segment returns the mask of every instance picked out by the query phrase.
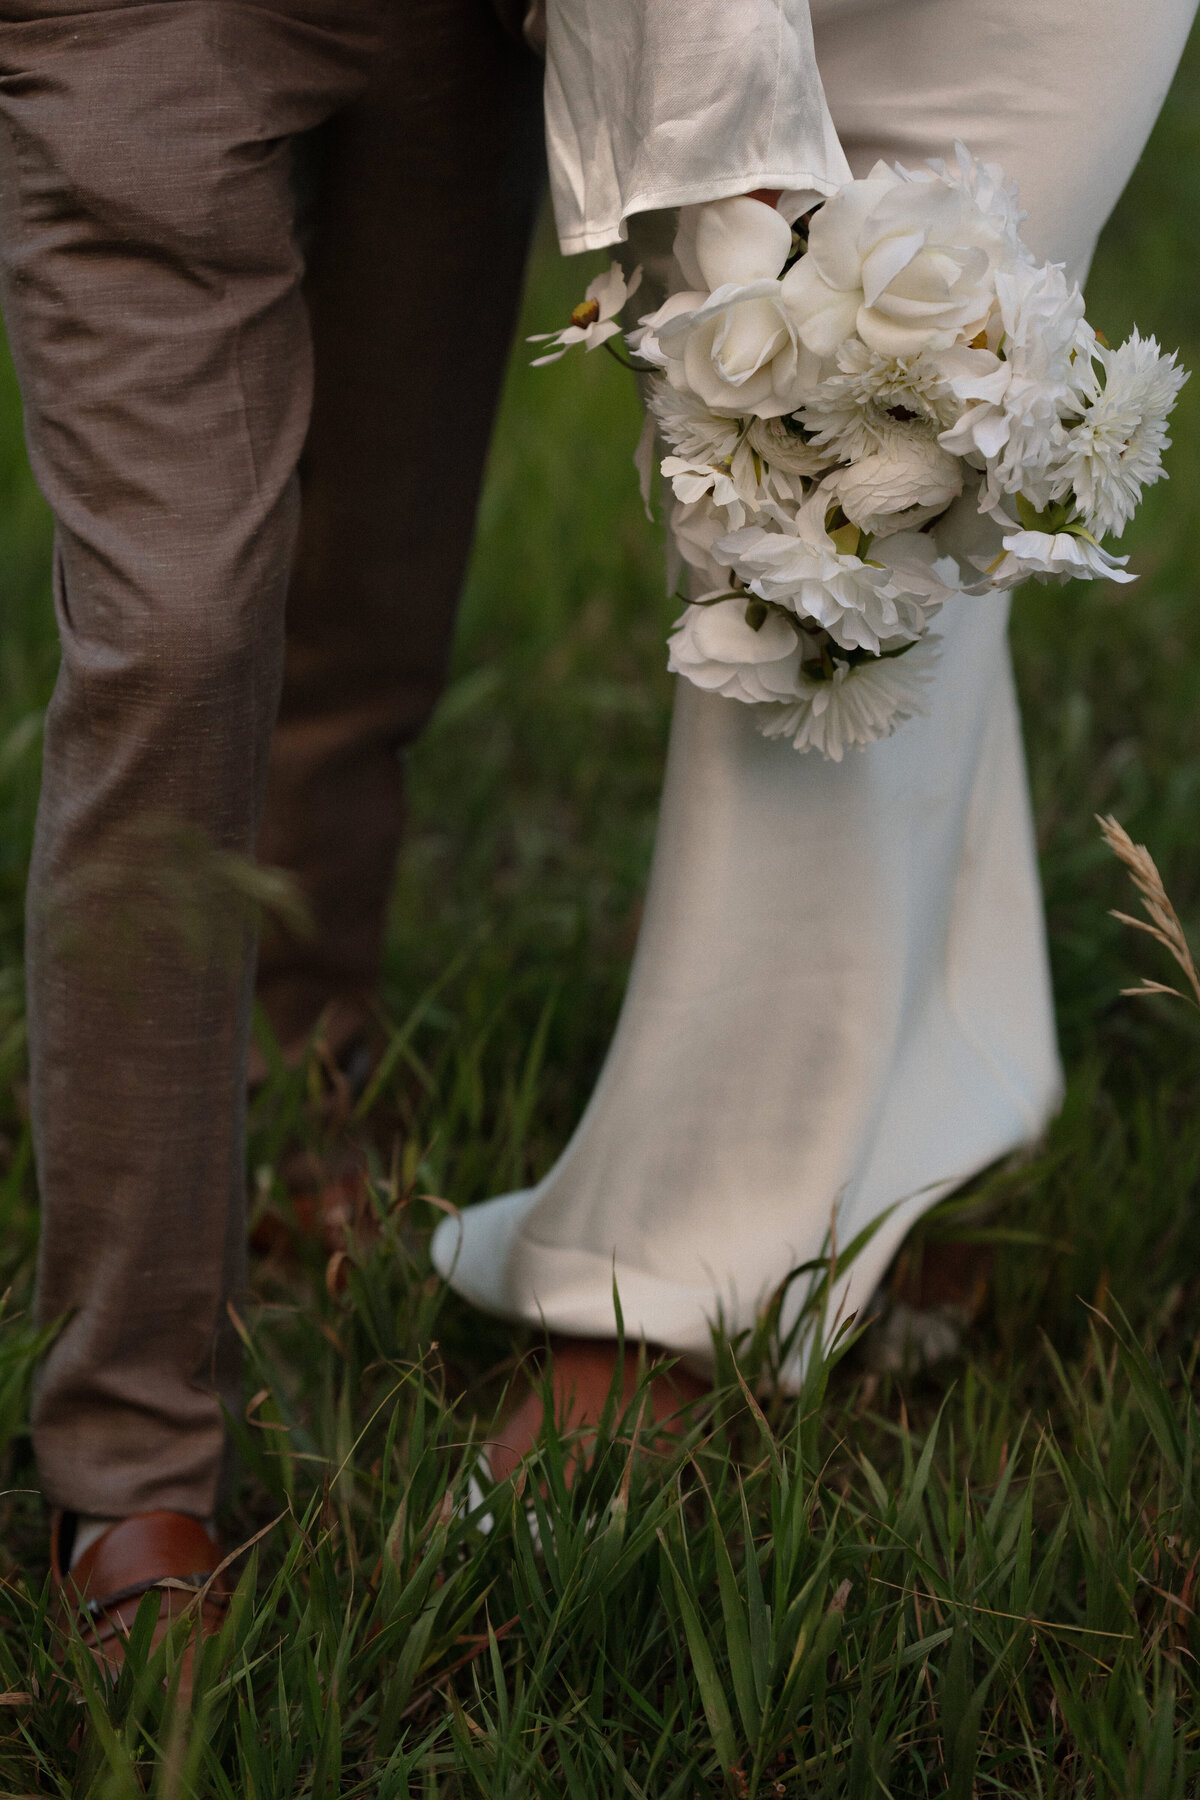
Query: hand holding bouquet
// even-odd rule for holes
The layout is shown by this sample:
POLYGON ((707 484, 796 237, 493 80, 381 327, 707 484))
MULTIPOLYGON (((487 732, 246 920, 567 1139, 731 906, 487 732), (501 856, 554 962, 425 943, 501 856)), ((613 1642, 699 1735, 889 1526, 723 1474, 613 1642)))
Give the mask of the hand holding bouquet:
MULTIPOLYGON (((672 532, 699 588, 669 638, 670 667, 697 685, 756 707, 761 731, 840 761, 846 747, 880 740, 919 711, 938 644, 930 624, 950 594, 1007 588, 1029 577, 1134 579, 1101 540, 1120 536, 1145 487, 1162 476, 1165 423, 1187 374, 1138 333, 1111 350, 1084 319, 1082 296, 1057 264, 1039 264, 1020 238, 1015 189, 958 145, 957 163, 911 171, 878 163, 866 179, 850 182, 792 228, 774 208, 746 196, 683 209, 674 253, 688 285, 643 319, 625 340, 650 375, 649 410, 670 452, 659 465, 673 492, 672 532)), ((619 333, 616 317, 634 287, 613 264, 538 362, 553 361, 575 343, 590 349, 619 333)))

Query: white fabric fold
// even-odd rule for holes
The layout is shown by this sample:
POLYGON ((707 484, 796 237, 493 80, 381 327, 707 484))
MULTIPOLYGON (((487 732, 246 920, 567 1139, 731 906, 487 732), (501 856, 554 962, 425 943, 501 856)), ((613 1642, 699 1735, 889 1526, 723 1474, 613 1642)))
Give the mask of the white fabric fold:
POLYGON ((838 1245, 887 1215, 886 1221, 838 1285, 832 1309, 843 1316, 864 1304, 913 1217, 988 1163, 1036 1137, 1059 1103, 1060 1079, 1019 729, 1005 643, 1007 595, 950 601, 939 622, 944 645, 931 716, 835 766, 758 736, 749 708, 680 684, 651 888, 621 1020, 593 1098, 566 1152, 538 1188, 494 1200, 441 1223, 433 1243, 434 1266, 486 1310, 565 1331, 612 1335, 614 1275, 628 1331, 702 1362, 718 1312, 729 1330, 744 1329, 791 1268, 821 1256, 835 1215, 838 1245))
POLYGON ((814 54, 808 0, 549 0, 547 11, 546 127, 552 197, 561 247, 567 255, 624 241, 629 216, 770 187, 786 192, 791 216, 833 191, 850 173, 829 113, 814 54))

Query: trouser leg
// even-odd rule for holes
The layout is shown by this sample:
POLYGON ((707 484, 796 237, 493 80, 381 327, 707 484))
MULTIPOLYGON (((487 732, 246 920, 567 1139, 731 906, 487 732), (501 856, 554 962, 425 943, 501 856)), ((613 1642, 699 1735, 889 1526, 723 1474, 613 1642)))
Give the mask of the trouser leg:
POLYGON ((205 1515, 212 1509, 222 1450, 221 1396, 236 1375, 225 1302, 241 1278, 244 1176, 240 1125, 254 944, 230 856, 254 851, 280 676, 285 595, 297 519, 296 465, 310 416, 310 342, 293 233, 289 143, 357 91, 371 53, 368 9, 349 0, 342 30, 303 11, 197 0, 73 9, 0 7, 0 269, 6 317, 25 399, 31 462, 58 520, 54 588, 64 656, 47 720, 44 782, 29 897, 28 975, 33 1119, 43 1206, 38 1305, 41 1321, 66 1320, 41 1370, 34 1406, 34 1443, 48 1498, 71 1509, 109 1516, 163 1507, 205 1515))
POLYGON ((540 64, 501 30, 489 0, 406 0, 404 25, 381 76, 312 145, 313 194, 307 290, 313 323, 316 379, 312 427, 302 462, 302 542, 289 599, 284 697, 271 751, 268 799, 259 855, 298 878, 317 930, 309 942, 272 933, 261 952, 259 991, 280 1041, 295 1045, 332 1002, 331 1038, 351 1029, 375 985, 403 809, 402 753, 426 723, 442 686, 490 430, 513 326, 528 239, 541 182, 540 64))

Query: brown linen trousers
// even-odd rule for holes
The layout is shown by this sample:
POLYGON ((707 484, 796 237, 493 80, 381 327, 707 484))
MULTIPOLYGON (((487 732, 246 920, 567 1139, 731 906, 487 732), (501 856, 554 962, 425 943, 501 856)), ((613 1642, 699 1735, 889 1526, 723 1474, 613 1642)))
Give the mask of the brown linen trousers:
POLYGON ((428 717, 439 691, 540 180, 540 74, 513 4, 507 32, 486 0, 0 0, 0 294, 24 398, 30 459, 57 522, 53 585, 64 655, 47 719, 43 788, 28 906, 28 981, 34 1129, 43 1208, 38 1307, 42 1321, 66 1319, 36 1384, 33 1434, 44 1487, 52 1504, 108 1517, 159 1508, 210 1515, 222 1464, 222 1404, 236 1395, 237 1357, 226 1306, 244 1280, 244 1105, 255 946, 226 853, 261 856, 298 878, 318 927, 313 943, 282 942, 260 968, 260 992, 281 1040, 304 1034, 329 1003, 355 1003, 374 983, 402 812, 401 753, 428 717))

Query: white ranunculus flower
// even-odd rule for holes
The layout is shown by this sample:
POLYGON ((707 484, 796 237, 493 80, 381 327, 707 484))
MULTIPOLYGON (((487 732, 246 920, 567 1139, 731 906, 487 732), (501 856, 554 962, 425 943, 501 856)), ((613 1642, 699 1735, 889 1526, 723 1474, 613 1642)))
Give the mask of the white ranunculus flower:
POLYGON ((947 451, 986 466, 989 499, 1021 492, 1039 510, 1050 502, 1053 471, 1066 437, 1062 414, 1078 409, 1077 385, 1087 356, 1080 356, 1091 335, 1083 321, 1083 302, 1079 287, 1068 284, 1061 266, 1018 263, 996 273, 996 296, 1003 328, 1002 353, 990 370, 951 376, 950 387, 966 408, 957 424, 940 434, 939 441, 947 451))
POLYGON ((795 321, 783 303, 783 285, 778 278, 791 249, 792 231, 775 209, 748 197, 734 197, 687 210, 676 251, 694 288, 671 297, 657 312, 646 317, 631 342, 643 358, 664 370, 673 388, 694 395, 713 412, 742 417, 769 417, 792 411, 817 377, 816 361, 799 341, 795 321))
POLYGON ((895 425, 879 448, 825 478, 821 490, 840 503, 845 516, 864 530, 878 536, 919 526, 941 514, 963 490, 963 464, 947 452, 927 433, 917 428, 895 425))
POLYGON ((1016 530, 1003 536, 1003 560, 988 571, 992 588, 1005 589, 1031 578, 1041 581, 1069 579, 1108 579, 1122 584, 1137 578, 1125 569, 1129 557, 1115 557, 1094 541, 1070 531, 1052 533, 1033 530, 1016 530))
POLYGON ((1155 338, 1144 339, 1136 332, 1116 350, 1095 343, 1090 356, 1082 358, 1079 387, 1086 406, 1081 422, 1068 431, 1056 468, 1055 499, 1073 493, 1090 531, 1097 536, 1119 536, 1139 503, 1143 488, 1166 476, 1161 463, 1162 451, 1171 444, 1164 427, 1188 373, 1177 366, 1175 355, 1163 355, 1155 338))
POLYGON ((571 348, 581 344, 586 351, 591 351, 621 331, 615 318, 641 283, 641 266, 634 270, 627 283, 619 265, 614 262, 607 271, 593 280, 586 289, 585 298, 573 311, 571 323, 560 332, 534 334, 526 340, 531 343, 550 343, 555 347, 532 360, 532 366, 542 366, 556 361, 571 348))
POLYGON ((796 694, 801 643, 797 630, 777 612, 768 611, 757 629, 746 621, 748 599, 740 598, 688 605, 669 640, 669 669, 701 688, 747 703, 779 702, 796 694))
POLYGON ((968 342, 986 330, 993 305, 995 271, 1009 256, 1006 216, 990 216, 962 185, 926 172, 917 178, 878 162, 866 179, 849 183, 817 210, 810 223, 807 253, 792 267, 783 283, 787 304, 796 316, 802 341, 819 356, 831 356, 845 339, 855 334, 880 355, 896 357, 968 342))
POLYGON ((919 637, 926 622, 921 596, 905 590, 902 579, 881 562, 841 553, 823 526, 826 496, 819 492, 803 504, 793 521, 768 529, 753 524, 716 541, 712 552, 720 567, 730 564, 752 593, 789 608, 802 620, 820 625, 843 649, 864 649, 876 655, 883 640, 919 637))
POLYGON ((927 690, 938 652, 939 640, 931 634, 898 656, 837 666, 831 678, 815 680, 801 667, 798 680, 799 696, 796 702, 770 708, 762 718, 760 729, 766 737, 788 737, 799 752, 813 750, 839 763, 848 747, 862 747, 888 737, 905 721, 928 712, 927 690))
POLYGON ((836 459, 827 448, 814 446, 799 428, 782 416, 767 418, 750 419, 744 441, 771 470, 808 478, 823 474, 836 459))

